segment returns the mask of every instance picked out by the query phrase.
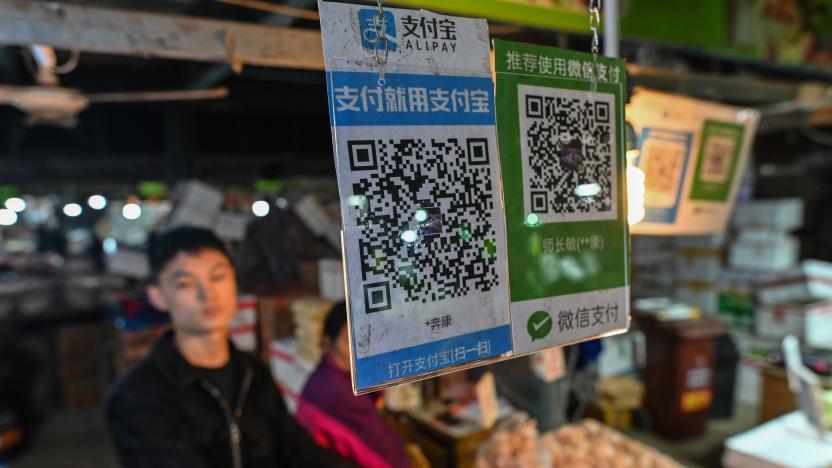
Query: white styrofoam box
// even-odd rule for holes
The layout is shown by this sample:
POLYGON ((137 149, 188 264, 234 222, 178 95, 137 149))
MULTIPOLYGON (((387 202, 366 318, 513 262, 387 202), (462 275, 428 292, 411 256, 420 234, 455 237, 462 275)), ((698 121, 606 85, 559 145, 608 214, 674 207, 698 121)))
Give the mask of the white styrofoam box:
POLYGON ((787 232, 768 229, 762 229, 748 228, 737 231, 736 238, 736 242, 747 242, 751 243, 760 242, 777 242, 790 235, 787 232))
POLYGON ((741 405, 756 408, 758 407, 761 401, 762 391, 762 367, 755 360, 741 359, 737 371, 737 379, 734 391, 735 400, 741 405))
POLYGON ((681 283, 675 288, 674 299, 678 302, 683 303, 697 308, 702 312, 708 314, 717 314, 719 307, 719 295, 717 285, 706 283, 681 283))
POLYGON ((192 226, 213 229, 223 203, 223 193, 214 187, 198 181, 187 181, 178 186, 174 198, 174 204, 168 222, 168 227, 185 226, 192 226))
POLYGON ((764 282, 772 279, 776 277, 777 273, 765 271, 741 270, 726 268, 720 273, 719 286, 722 292, 750 296, 756 294, 759 285, 764 282))
POLYGON ((633 265, 649 265, 664 262, 672 262, 675 255, 675 245, 672 237, 664 236, 654 236, 634 235, 630 237, 632 250, 631 261, 633 265))
POLYGON ((798 198, 790 198, 788 199, 758 200, 736 204, 734 215, 734 226, 740 228, 764 228, 782 231, 792 231, 802 226, 804 206, 803 200, 798 198))
POLYGON ((675 264, 676 271, 675 272, 676 280, 684 282, 703 282, 712 283, 718 281, 722 268, 720 254, 714 251, 683 250, 677 253, 675 264))
POLYGON ((675 284, 675 275, 671 273, 667 275, 653 275, 633 274, 631 281, 631 290, 632 296, 637 298, 658 297, 668 296, 672 294, 675 284))
POLYGON ((819 437, 817 430, 802 411, 794 411, 745 432, 728 438, 725 442, 725 449, 722 459, 722 465, 728 468, 742 468, 751 467, 758 468, 781 467, 825 467, 832 466, 832 432, 827 432, 823 437, 819 437))
POLYGON ((815 260, 804 260, 799 267, 760 283, 758 290, 758 297, 761 303, 770 303, 796 301, 814 301, 832 298, 832 263, 815 260))
POLYGON ((647 264, 638 264, 632 266, 632 273, 633 277, 641 276, 647 278, 653 278, 657 279, 661 278, 665 278, 672 283, 675 279, 676 266, 675 263, 675 253, 674 256, 667 259, 670 261, 655 262, 647 264))
POLYGON ((242 295, 238 297, 238 308, 237 312, 229 325, 229 332, 231 340, 237 348, 243 351, 256 351, 257 347, 257 300, 255 296, 249 295, 242 295))
POLYGON ((316 367, 316 363, 308 362, 299 356, 297 339, 292 337, 273 340, 270 344, 270 365, 272 376, 283 397, 288 409, 291 414, 295 413, 300 396, 307 381, 316 367))
POLYGON ((675 238, 675 244, 677 248, 683 249, 706 250, 711 251, 721 249, 725 244, 726 237, 724 233, 704 236, 679 236, 675 238))
POLYGON ((769 242, 736 242, 729 248, 729 263, 732 268, 765 271, 781 271, 790 269, 795 267, 799 256, 799 242, 792 236, 784 236, 778 240, 769 242))
POLYGON ((788 335, 793 335, 811 346, 829 348, 832 344, 832 299, 818 302, 806 304, 802 303, 758 304, 755 329, 758 336, 770 338, 780 339, 788 335))
POLYGON ((312 232, 319 236, 325 237, 332 246, 339 249, 341 245, 340 232, 340 228, 337 222, 331 218, 319 201, 312 194, 307 194, 296 203, 293 208, 295 212, 312 232))
POLYGON ((106 255, 105 261, 106 269, 110 274, 136 279, 143 280, 148 278, 150 274, 150 267, 147 255, 143 252, 126 248, 119 248, 114 252, 106 255))
POLYGON ((598 368, 599 376, 604 377, 613 377, 629 373, 634 371, 634 351, 633 340, 630 333, 612 336, 602 339, 602 350, 598 359, 598 368))
POLYGON ((215 231, 218 237, 224 240, 235 241, 241 241, 245 240, 247 228, 252 218, 246 214, 231 212, 221 212, 217 218, 215 227, 215 231))
POLYGON ((338 259, 321 258, 318 263, 319 287, 320 295, 325 299, 332 301, 340 301, 345 299, 345 288, 343 266, 342 261, 338 259))

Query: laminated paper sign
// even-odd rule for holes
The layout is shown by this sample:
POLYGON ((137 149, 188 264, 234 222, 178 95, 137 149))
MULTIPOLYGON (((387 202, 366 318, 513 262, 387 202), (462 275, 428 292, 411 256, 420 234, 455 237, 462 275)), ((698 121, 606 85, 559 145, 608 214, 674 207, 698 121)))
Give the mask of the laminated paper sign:
POLYGON ((509 263, 514 354, 522 354, 624 330, 629 325, 627 238, 627 218, 625 208, 623 106, 626 87, 623 61, 601 57, 595 63, 589 54, 547 47, 495 40, 496 96, 509 263), (597 77, 595 91, 590 83, 593 71, 597 77))
POLYGON ((487 26, 486 21, 439 15, 424 11, 384 8, 382 20, 376 7, 320 2, 320 11, 332 131, 340 194, 342 200, 343 242, 348 294, 354 390, 359 393, 498 357, 512 350, 507 289, 506 255, 487 26), (382 21, 386 34, 383 39, 378 33, 382 21), (381 67, 376 59, 386 59, 381 67))
POLYGON ((734 203, 739 184, 760 115, 756 110, 736 108, 694 99, 638 89, 627 108, 627 115, 638 135, 639 155, 634 162, 645 172, 645 219, 631 228, 634 234, 679 235, 715 234, 724 231, 734 203))

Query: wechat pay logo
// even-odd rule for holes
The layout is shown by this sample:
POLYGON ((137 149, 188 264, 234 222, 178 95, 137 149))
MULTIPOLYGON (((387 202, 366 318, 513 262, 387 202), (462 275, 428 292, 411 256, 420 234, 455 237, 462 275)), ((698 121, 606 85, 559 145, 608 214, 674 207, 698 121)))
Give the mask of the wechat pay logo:
POLYGON ((551 332, 553 325, 552 319, 548 312, 540 310, 533 313, 529 318, 527 324, 527 330, 533 341, 544 338, 551 332))

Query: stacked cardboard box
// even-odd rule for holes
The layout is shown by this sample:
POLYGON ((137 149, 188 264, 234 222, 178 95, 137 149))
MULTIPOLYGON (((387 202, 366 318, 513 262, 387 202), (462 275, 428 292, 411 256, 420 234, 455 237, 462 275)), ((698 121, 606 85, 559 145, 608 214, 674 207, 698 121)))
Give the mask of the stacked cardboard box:
POLYGON ((759 302, 755 329, 758 335, 778 340, 787 335, 794 335, 810 346, 825 349, 832 349, 832 264, 815 260, 806 260, 797 267, 787 272, 781 273, 758 286, 758 296, 759 302))
POLYGON ((722 263, 723 250, 725 242, 725 235, 713 235, 709 236, 688 236, 678 237, 675 242, 676 247, 675 264, 676 285, 674 293, 675 300, 692 306, 707 314, 716 314, 718 310, 718 297, 720 276, 723 270, 722 263))
POLYGON ((58 329, 56 336, 56 345, 58 369, 62 391, 66 405, 70 407, 77 407, 97 404, 101 399, 104 387, 99 369, 100 346, 104 339, 104 330, 98 323, 92 324, 66 326, 58 329))
POLYGON ((230 337, 235 346, 240 350, 248 352, 256 352, 258 343, 257 337, 258 335, 257 328, 258 321, 257 314, 257 300, 256 296, 250 295, 242 295, 238 297, 238 308, 236 313, 229 326, 230 337))
POLYGON ((284 399, 290 413, 294 414, 297 408, 298 400, 309 377, 315 368, 316 364, 303 358, 299 354, 299 348, 298 339, 293 337, 287 337, 271 341, 269 349, 269 359, 272 376, 284 399))
POLYGON ((269 344, 274 340, 294 336, 295 326, 290 307, 294 301, 306 297, 314 296, 313 292, 300 285, 281 288, 271 288, 271 293, 258 295, 257 306, 257 312, 259 339, 258 340, 261 345, 261 357, 265 363, 270 359, 269 344))
POLYGON ((718 309, 725 322, 733 329, 745 332, 753 331, 754 324, 757 313, 757 294, 759 285, 775 278, 782 272, 794 269, 799 256, 799 245, 796 239, 789 233, 801 226, 803 219, 803 204, 801 199, 778 199, 750 201, 736 205, 733 222, 734 238, 728 249, 728 268, 722 273, 718 300, 719 304, 718 309))
POLYGON ((737 232, 737 237, 729 249, 729 264, 734 269, 748 271, 785 271, 794 267, 799 257, 799 246, 797 240, 788 233, 799 228, 803 221, 803 202, 799 199, 780 199, 756 201, 738 204, 735 213, 733 225, 737 232))
POLYGON ((324 321, 332 305, 331 301, 316 297, 310 297, 294 301, 290 306, 295 325, 295 335, 298 341, 298 355, 307 361, 317 363, 324 352, 322 340, 324 321))
POLYGON ((631 264, 632 268, 631 285, 632 296, 636 298, 659 297, 671 296, 675 282, 675 246, 673 237, 657 236, 632 236, 631 241, 631 264))

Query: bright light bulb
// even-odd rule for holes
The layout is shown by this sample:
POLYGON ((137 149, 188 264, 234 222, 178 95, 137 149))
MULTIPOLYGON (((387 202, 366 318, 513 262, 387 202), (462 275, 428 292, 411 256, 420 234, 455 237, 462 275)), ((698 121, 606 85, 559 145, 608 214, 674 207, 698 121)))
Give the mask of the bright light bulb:
POLYGON ((122 214, 125 219, 132 220, 136 220, 141 216, 142 212, 140 205, 133 203, 128 203, 123 206, 122 210, 122 214))
POLYGON ((536 226, 539 222, 539 216, 535 213, 531 213, 527 215, 526 220, 526 225, 531 226, 536 226))
POLYGON ((420 210, 417 210, 414 216, 414 217, 417 222, 421 222, 425 221, 428 217, 428 213, 424 210, 422 209, 418 209, 420 210))
POLYGON ((626 172, 627 180, 628 202, 628 223, 632 226, 642 221, 646 213, 644 208, 645 188, 645 173, 640 169, 633 166, 628 166, 626 172))
POLYGON ((10 226, 16 223, 18 219, 18 215, 13 211, 9 209, 0 209, 0 226, 10 226))
POLYGON ((10 210, 17 213, 24 211, 26 207, 26 202, 22 199, 17 197, 13 197, 5 200, 5 207, 10 210))
POLYGON ((107 203, 107 199, 104 196, 96 194, 97 195, 92 195, 88 198, 87 203, 89 207, 96 210, 100 210, 106 207, 107 203))
POLYGON ((252 204, 251 208, 254 215, 260 217, 264 217, 269 214, 270 208, 269 203, 265 201, 261 200, 260 201, 256 201, 252 204))
POLYGON ((84 209, 77 203, 69 203, 63 206, 63 213, 68 217, 77 217, 81 215, 84 209))

